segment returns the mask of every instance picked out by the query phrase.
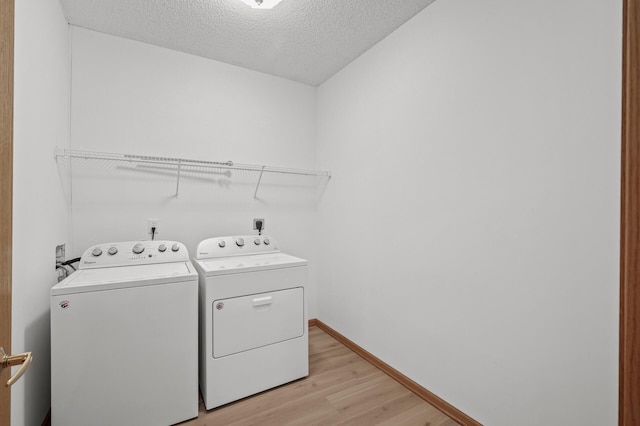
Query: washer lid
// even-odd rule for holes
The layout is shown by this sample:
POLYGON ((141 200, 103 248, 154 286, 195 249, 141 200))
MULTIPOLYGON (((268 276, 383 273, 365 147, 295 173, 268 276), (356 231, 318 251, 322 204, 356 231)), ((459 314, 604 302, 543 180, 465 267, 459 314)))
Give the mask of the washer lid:
POLYGON ((282 253, 269 253, 271 254, 249 255, 245 256, 225 257, 210 259, 194 260, 206 276, 221 275, 275 269, 304 266, 308 266, 308 261, 303 259, 282 253))
POLYGON ((119 267, 80 270, 75 272, 70 276, 50 289, 52 295, 69 294, 144 286, 159 284, 193 281, 197 279, 197 274, 190 262, 179 262, 175 263, 168 263, 119 267))

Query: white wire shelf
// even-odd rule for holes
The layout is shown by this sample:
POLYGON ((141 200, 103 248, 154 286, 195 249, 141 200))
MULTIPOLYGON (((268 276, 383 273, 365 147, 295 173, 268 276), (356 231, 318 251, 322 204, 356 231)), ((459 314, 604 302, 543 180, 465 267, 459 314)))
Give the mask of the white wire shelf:
POLYGON ((100 152, 62 148, 56 147, 54 153, 55 160, 61 157, 69 159, 76 159, 97 160, 119 162, 125 162, 137 164, 145 164, 162 165, 175 167, 176 177, 176 198, 179 195, 181 172, 197 169, 217 169, 247 171, 259 173, 254 193, 254 198, 256 198, 262 179, 263 173, 272 173, 331 178, 331 172, 308 169, 287 168, 262 165, 245 164, 228 161, 221 162, 180 158, 125 154, 100 152))

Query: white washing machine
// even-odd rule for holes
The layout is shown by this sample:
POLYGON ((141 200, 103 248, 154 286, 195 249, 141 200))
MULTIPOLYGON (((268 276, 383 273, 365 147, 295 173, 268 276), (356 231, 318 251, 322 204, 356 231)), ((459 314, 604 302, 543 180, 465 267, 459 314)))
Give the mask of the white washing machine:
POLYGON ((206 409, 211 409, 308 375, 308 325, 305 292, 307 280, 307 261, 281 252, 274 238, 259 236, 208 238, 199 244, 194 264, 199 274, 200 296, 200 387, 206 409))
POLYGON ((92 425, 170 425, 198 416, 198 293, 197 276, 184 245, 173 241, 145 241, 100 244, 85 251, 80 261, 79 270, 51 289, 51 326, 52 422, 53 426, 92 425))

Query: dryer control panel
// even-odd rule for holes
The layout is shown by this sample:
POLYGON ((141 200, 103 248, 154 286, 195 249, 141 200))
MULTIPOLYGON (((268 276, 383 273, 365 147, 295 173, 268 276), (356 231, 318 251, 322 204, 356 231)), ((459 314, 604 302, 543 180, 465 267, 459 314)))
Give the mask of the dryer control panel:
POLYGON ((196 259, 206 259, 233 256, 250 255, 270 253, 276 253, 280 251, 278 244, 272 237, 264 236, 248 235, 250 236, 237 236, 210 238, 199 243, 197 250, 196 259))
POLYGON ((132 241, 128 242, 118 242, 101 244, 88 248, 82 255, 79 266, 80 269, 85 269, 152 264, 189 261, 189 256, 188 251, 184 244, 174 241, 132 241))

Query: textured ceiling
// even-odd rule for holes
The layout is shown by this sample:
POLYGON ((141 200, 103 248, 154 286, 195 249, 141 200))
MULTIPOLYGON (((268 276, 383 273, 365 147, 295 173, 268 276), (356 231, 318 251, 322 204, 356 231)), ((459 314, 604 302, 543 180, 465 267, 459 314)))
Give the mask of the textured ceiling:
POLYGON ((271 10, 253 9, 239 0, 60 0, 67 20, 74 25, 201 56, 316 86, 323 82, 435 0, 284 0, 271 10))

